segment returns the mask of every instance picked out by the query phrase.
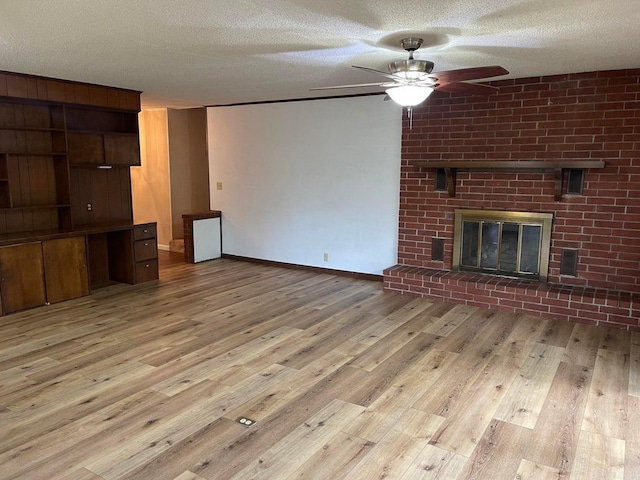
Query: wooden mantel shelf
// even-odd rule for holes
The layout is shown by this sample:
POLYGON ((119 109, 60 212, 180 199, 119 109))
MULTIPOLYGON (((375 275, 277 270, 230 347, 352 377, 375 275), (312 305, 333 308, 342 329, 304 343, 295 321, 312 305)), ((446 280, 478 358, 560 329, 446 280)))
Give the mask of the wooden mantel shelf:
POLYGON ((444 169, 447 177, 447 190, 451 198, 455 196, 456 171, 505 172, 553 172, 555 177, 554 199, 559 202, 562 197, 562 182, 564 169, 583 169, 604 168, 606 162, 599 160, 571 160, 549 161, 448 161, 414 160, 410 163, 419 168, 427 168, 444 169))

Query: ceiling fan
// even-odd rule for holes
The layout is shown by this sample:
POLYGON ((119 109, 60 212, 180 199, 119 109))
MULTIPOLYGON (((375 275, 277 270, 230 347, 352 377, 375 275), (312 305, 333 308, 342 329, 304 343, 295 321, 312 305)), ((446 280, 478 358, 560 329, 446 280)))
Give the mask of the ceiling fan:
POLYGON ((389 73, 382 71, 360 66, 352 66, 361 70, 381 75, 389 79, 383 82, 343 85, 313 88, 310 90, 325 90, 364 87, 383 87, 390 98, 402 106, 411 108, 421 103, 435 90, 453 93, 473 94, 489 94, 494 92, 497 88, 486 85, 466 83, 466 81, 492 77, 508 74, 507 70, 499 66, 488 66, 467 68, 433 73, 434 63, 430 61, 414 59, 414 52, 421 47, 423 39, 414 37, 409 37, 401 40, 401 47, 408 52, 410 57, 406 60, 392 61, 388 66, 389 73))

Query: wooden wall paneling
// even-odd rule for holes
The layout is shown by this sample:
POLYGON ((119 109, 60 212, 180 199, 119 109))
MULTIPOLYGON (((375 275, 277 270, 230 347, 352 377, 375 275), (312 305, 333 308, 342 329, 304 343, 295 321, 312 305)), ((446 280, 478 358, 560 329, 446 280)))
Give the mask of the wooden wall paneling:
POLYGON ((8 153, 14 153, 18 151, 16 132, 13 130, 0 130, 0 151, 8 153))
POLYGON ((70 196, 71 214, 74 220, 74 226, 77 227, 84 224, 84 219, 83 212, 80 207, 82 201, 80 188, 81 182, 80 168, 75 167, 71 167, 69 172, 70 176, 70 196))
POLYGON ((38 79, 33 77, 27 77, 27 92, 28 98, 33 99, 38 99, 38 79))
POLYGON ((40 131, 19 131, 15 133, 20 136, 19 137, 20 142, 19 147, 20 152, 34 153, 38 154, 45 153, 52 153, 53 151, 52 138, 50 132, 40 131))
POLYGON ((71 83, 64 82, 65 92, 65 102, 70 103, 76 103, 75 94, 75 86, 71 83))
MULTIPOLYGON (((37 225, 38 224, 34 224, 34 211, 30 209, 25 209, 21 211, 23 224, 22 230, 26 232, 32 232, 39 229, 37 225)), ((46 226, 42 226, 41 229, 46 229, 46 226)))
POLYGON ((133 165, 137 166, 141 165, 140 156, 139 138, 138 135, 104 134, 104 151, 105 163, 111 165, 133 165))
POLYGON ((140 93, 135 91, 126 91, 126 109, 136 111, 136 112, 140 110, 140 93))
POLYGON ((27 132, 18 130, 15 130, 14 133, 16 145, 14 153, 33 153, 32 147, 34 146, 27 141, 27 132))
POLYGON ((48 92, 47 99, 53 102, 64 102, 66 99, 66 92, 65 83, 61 81, 48 79, 46 80, 47 92, 48 92))
POLYGON ((14 117, 14 109, 12 104, 8 103, 0 103, 0 127, 8 127, 13 126, 15 122, 14 117))
POLYGON ((35 242, 5 247, 0 247, 0 287, 2 291, 3 313, 9 313, 45 304, 45 291, 41 242, 35 242))
POLYGON ((107 90, 105 87, 94 85, 89 85, 90 104, 92 105, 106 107, 108 106, 108 95, 107 90))
POLYGON ((37 80, 36 78, 37 94, 37 98, 40 100, 44 100, 44 101, 48 100, 49 95, 48 92, 48 87, 47 80, 43 78, 38 78, 37 80))
POLYGON ((37 156, 31 156, 29 157, 20 157, 20 172, 23 192, 28 201, 24 206, 49 205, 57 205, 56 182, 53 157, 37 156))
POLYGON ((91 223, 102 224, 110 221, 110 204, 112 200, 109 189, 109 184, 110 170, 102 170, 96 169, 90 171, 92 179, 92 187, 91 198, 93 218, 91 223))
POLYGON ((15 104, 14 108, 15 112, 16 126, 20 127, 37 128, 50 128, 49 115, 49 111, 48 107, 40 105, 29 105, 15 104))
MULTIPOLYGON (((12 126, 17 127, 22 127, 26 126, 25 114, 25 110, 28 106, 20 104, 13 104, 13 121, 12 126)), ((31 113, 30 111, 26 114, 31 113)))
POLYGON ((92 183, 89 173, 90 168, 70 168, 71 183, 70 187, 71 195, 71 214, 74 220, 74 226, 84 226, 90 224, 93 212, 87 211, 87 203, 91 203, 92 183))
POLYGON ((7 155, 5 154, 0 154, 0 209, 5 208, 9 208, 12 206, 11 195, 9 184, 8 174, 7 155))
POLYGON ((76 103, 81 104, 90 104, 90 95, 89 86, 85 84, 74 84, 75 95, 75 99, 76 103))
POLYGON ((59 208, 57 211, 57 229, 64 231, 71 231, 74 227, 73 223, 73 219, 71 215, 71 209, 68 205, 67 207, 59 208))
POLYGON ((111 281, 113 281, 131 284, 135 283, 134 272, 134 262, 132 233, 131 229, 120 231, 107 233, 108 245, 109 269, 111 281))
POLYGON ((30 229, 27 231, 44 231, 57 230, 59 227, 59 222, 58 209, 53 207, 51 208, 25 210, 23 213, 25 225, 30 225, 30 229))
POLYGON ((59 154, 66 154, 67 150, 67 140, 64 131, 57 131, 51 133, 51 137, 52 151, 59 154))
POLYGON ((62 106, 52 106, 49 110, 49 123, 52 128, 64 130, 66 128, 65 121, 65 108, 62 106))
POLYGON ((0 180, 0 209, 9 208, 11 207, 11 198, 8 181, 6 180, 0 180))
POLYGON ((25 231, 24 210, 10 210, 6 212, 6 223, 7 227, 6 233, 15 233, 25 231))
POLYGON ((118 196, 121 201, 121 209, 120 218, 130 220, 133 218, 133 204, 132 199, 131 176, 130 168, 123 168, 120 177, 120 181, 119 185, 120 189, 118 196))
POLYGON ((11 97, 17 97, 28 98, 28 93, 27 78, 23 76, 9 74, 6 76, 7 90, 7 95, 11 97))
POLYGON ((107 102, 109 107, 117 109, 120 108, 120 101, 119 90, 115 89, 108 89, 107 92, 107 102))
POLYGON ((13 202, 13 206, 18 207, 24 206, 26 202, 23 196, 23 188, 22 190, 23 179, 21 179, 20 164, 20 157, 13 155, 9 155, 7 158, 7 163, 9 183, 10 192, 13 202))
POLYGON ((129 168, 114 168, 107 171, 109 207, 109 221, 118 222, 126 221, 131 218, 131 210, 130 189, 127 197, 125 187, 130 184, 129 168))
POLYGON ((89 274, 89 284, 91 290, 105 286, 110 284, 109 269, 109 260, 107 238, 107 233, 101 233, 99 234, 92 234, 87 236, 87 255, 89 274))
POLYGON ((8 95, 7 88, 7 75, 3 73, 0 73, 0 96, 6 96, 8 95))
POLYGON ((51 303, 55 303, 89 294, 87 267, 85 237, 79 236, 52 240, 42 241, 42 247, 47 300, 51 303))
POLYGON ((70 205, 70 180, 68 164, 65 156, 55 156, 53 159, 53 169, 54 183, 56 190, 56 204, 61 205, 70 205))

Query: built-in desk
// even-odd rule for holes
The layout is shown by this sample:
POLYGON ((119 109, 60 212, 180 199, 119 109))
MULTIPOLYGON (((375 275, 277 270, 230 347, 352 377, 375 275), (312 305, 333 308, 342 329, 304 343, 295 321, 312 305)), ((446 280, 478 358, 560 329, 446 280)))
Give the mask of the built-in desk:
POLYGON ((0 236, 0 314, 6 314, 51 303, 55 303, 90 294, 92 290, 116 283, 136 284, 158 279, 156 223, 137 224, 114 224, 95 225, 70 231, 49 231, 29 232, 28 236, 24 234, 8 234, 0 236))

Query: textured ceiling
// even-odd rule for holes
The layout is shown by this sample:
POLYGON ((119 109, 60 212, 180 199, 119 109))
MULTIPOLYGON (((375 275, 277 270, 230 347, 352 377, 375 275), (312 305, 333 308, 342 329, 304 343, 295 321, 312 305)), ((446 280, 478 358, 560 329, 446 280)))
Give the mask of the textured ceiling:
MULTIPOLYGON (((415 57, 435 62, 435 71, 498 64, 511 71, 509 77, 525 77, 551 74, 640 67, 640 7, 637 0, 426 0, 409 2, 382 0, 351 1, 295 0, 0 0, 0 70, 5 70, 143 90, 143 105, 180 107, 289 99, 320 96, 308 88, 340 84, 377 82, 381 78, 349 67, 359 65, 384 70, 389 61, 407 58, 398 41, 409 34, 422 36, 426 41, 415 57)), ((322 96, 372 92, 377 90, 365 88, 322 92, 322 96)))

